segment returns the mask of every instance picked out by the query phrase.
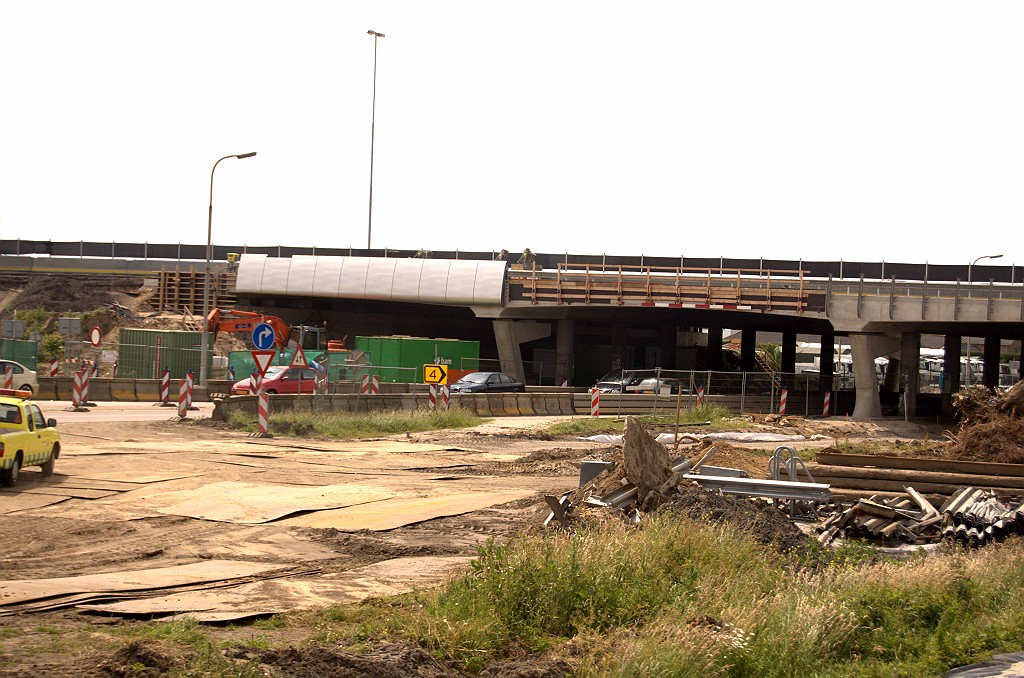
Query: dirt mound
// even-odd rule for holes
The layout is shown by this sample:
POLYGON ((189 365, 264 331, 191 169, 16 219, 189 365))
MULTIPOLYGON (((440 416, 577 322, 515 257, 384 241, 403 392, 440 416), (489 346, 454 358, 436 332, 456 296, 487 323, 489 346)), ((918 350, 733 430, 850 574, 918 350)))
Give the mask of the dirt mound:
POLYGON ((808 538, 781 510, 760 499, 741 499, 710 492, 694 484, 687 486, 679 486, 676 494, 658 508, 659 513, 667 512, 676 515, 684 515, 692 519, 727 524, 739 528, 752 536, 762 544, 771 546, 779 552, 785 552, 804 544, 808 538))
POLYGON ((42 309, 54 312, 84 312, 93 310, 118 301, 117 297, 109 290, 98 287, 78 278, 47 276, 45 277, 32 277, 22 290, 8 303, 8 307, 20 309, 42 309))
POLYGON ((412 676, 423 678, 445 678, 458 676, 445 665, 431 656, 421 648, 392 643, 379 646, 368 654, 357 654, 321 646, 312 646, 255 652, 243 649, 227 652, 229 656, 247 660, 254 659, 268 669, 268 675, 298 678, 405 678, 412 676))
POLYGON ((166 654, 140 641, 134 641, 128 645, 116 651, 113 656, 99 667, 101 675, 124 677, 154 677, 163 676, 176 666, 175 660, 166 654))
POLYGON ((959 430, 953 435, 949 453, 962 459, 1007 463, 1024 463, 1024 382, 1020 382, 1006 391, 999 389, 991 391, 984 387, 972 387, 954 395, 952 404, 959 409, 961 420, 959 430))

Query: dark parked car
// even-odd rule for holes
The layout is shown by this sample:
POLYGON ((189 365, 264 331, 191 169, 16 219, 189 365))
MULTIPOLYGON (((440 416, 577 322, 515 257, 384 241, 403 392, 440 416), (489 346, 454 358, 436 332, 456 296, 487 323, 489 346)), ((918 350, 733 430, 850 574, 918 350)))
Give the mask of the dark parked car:
POLYGON ((505 373, 495 372, 474 372, 465 375, 460 379, 450 385, 450 392, 458 393, 525 392, 525 385, 505 373))

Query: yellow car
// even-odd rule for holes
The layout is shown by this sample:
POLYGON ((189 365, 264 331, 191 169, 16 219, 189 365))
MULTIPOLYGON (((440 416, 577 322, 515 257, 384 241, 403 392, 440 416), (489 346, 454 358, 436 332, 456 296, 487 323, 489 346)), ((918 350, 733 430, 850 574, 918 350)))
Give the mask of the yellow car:
POLYGON ((16 484, 22 468, 26 466, 40 466, 44 477, 53 474, 55 462, 60 453, 60 436, 54 419, 46 419, 38 406, 30 401, 31 392, 0 388, 0 486, 11 487, 16 484))

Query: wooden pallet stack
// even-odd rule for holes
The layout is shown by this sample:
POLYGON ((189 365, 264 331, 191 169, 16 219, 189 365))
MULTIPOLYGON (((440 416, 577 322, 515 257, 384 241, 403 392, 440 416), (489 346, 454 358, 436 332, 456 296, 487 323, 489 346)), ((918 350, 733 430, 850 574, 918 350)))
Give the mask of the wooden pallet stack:
MULTIPOLYGON (((176 265, 173 270, 164 269, 159 274, 158 288, 155 302, 157 310, 179 313, 184 313, 187 309, 194 312, 203 308, 206 283, 206 272, 190 266, 184 271, 180 265, 176 265)), ((235 308, 236 296, 234 292, 236 275, 235 271, 211 271, 209 297, 210 308, 235 308)))

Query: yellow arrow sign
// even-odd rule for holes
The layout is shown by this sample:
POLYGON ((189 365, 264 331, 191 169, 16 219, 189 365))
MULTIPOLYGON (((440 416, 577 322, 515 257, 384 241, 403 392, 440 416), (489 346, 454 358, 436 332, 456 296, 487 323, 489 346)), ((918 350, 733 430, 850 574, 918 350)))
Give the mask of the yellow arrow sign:
POLYGON ((423 365, 424 371, 424 383, 431 384, 446 384, 447 382, 448 369, 446 365, 428 364, 423 365))

